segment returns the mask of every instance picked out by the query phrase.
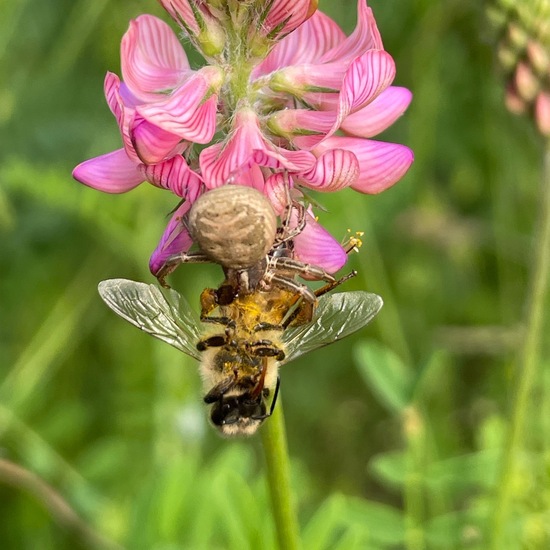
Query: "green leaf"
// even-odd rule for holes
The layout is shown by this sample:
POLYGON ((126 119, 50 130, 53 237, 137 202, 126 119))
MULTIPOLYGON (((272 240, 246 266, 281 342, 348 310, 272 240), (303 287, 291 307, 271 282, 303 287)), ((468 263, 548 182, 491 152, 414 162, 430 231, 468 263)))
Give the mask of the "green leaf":
POLYGON ((357 498, 349 498, 346 503, 345 514, 346 523, 352 526, 363 526, 368 536, 368 542, 377 543, 380 545, 397 545, 403 543, 405 534, 405 523, 403 515, 400 511, 390 506, 357 498))
POLYGON ((331 548, 330 544, 334 543, 336 531, 341 524, 342 517, 344 516, 346 503, 344 498, 339 494, 334 494, 325 500, 321 506, 309 521, 303 532, 303 537, 304 548, 310 548, 320 550, 324 548, 331 548))
POLYGON ((398 451, 381 454, 376 456, 369 462, 369 470, 382 482, 395 487, 400 487, 404 486, 407 469, 407 461, 406 452, 398 451))
POLYGON ((425 474, 425 482, 427 487, 435 491, 440 491, 443 486, 456 493, 459 490, 468 490, 472 488, 481 488, 490 489, 494 488, 496 484, 499 466, 499 459, 500 453, 496 450, 484 451, 455 457, 437 462, 429 467, 425 474))
POLYGON ((489 509, 484 506, 474 506, 468 509, 454 512, 438 516, 429 521, 426 527, 425 531, 427 539, 431 547, 438 548, 483 549, 488 547, 489 543, 483 530, 488 524, 490 513, 489 509))
POLYGON ((368 341, 358 344, 354 350, 355 360, 360 373, 366 383, 382 404, 392 412, 397 413, 401 412, 410 402, 413 391, 414 381, 414 375, 410 368, 406 365, 402 361, 396 354, 386 347, 374 341, 368 341))

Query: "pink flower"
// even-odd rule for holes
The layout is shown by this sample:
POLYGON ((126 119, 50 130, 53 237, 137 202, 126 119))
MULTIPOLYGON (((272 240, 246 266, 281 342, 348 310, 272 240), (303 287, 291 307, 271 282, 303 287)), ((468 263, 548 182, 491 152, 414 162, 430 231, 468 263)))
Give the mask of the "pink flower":
POLYGON ((272 170, 286 169, 296 184, 320 191, 331 192, 347 187, 366 193, 377 193, 396 183, 410 167, 413 157, 411 150, 402 145, 369 140, 391 125, 406 109, 412 97, 408 89, 390 86, 395 74, 395 65, 390 55, 384 51, 372 12, 362 0, 358 0, 358 22, 355 30, 347 39, 335 22, 318 11, 278 43, 267 57, 252 70, 248 83, 249 99, 242 107, 237 104, 226 141, 211 145, 201 152, 199 169, 208 187, 217 187, 235 179, 253 163, 272 170))
MULTIPOLYGON (((253 186, 266 194, 279 214, 285 209, 289 194, 308 205, 302 188, 331 193, 348 187, 363 193, 379 193, 396 183, 408 171, 414 156, 406 146, 370 139, 389 127, 405 110, 412 99, 409 90, 391 85, 395 76, 395 63, 383 47, 374 17, 365 0, 357 0, 358 23, 348 38, 333 20, 317 10, 317 0, 254 0, 236 5, 230 13, 222 1, 192 0, 159 0, 211 64, 193 71, 179 42, 169 26, 153 16, 143 15, 132 21, 121 43, 122 82, 109 72, 105 81, 105 95, 120 128, 124 148, 82 163, 74 170, 74 177, 85 184, 107 192, 126 192, 145 180, 188 199, 175 213, 150 261, 154 273, 168 256, 186 250, 192 244, 182 220, 195 197, 206 189, 234 183, 253 186), (199 153, 194 144, 206 145, 199 153)), ((318 224, 308 208, 304 231, 296 238, 295 254, 305 262, 316 263, 332 273, 344 264, 346 256, 344 249, 318 224)))
POLYGON ((396 183, 408 169, 413 160, 413 153, 406 146, 378 142, 367 139, 385 130, 403 113, 413 97, 407 89, 390 86, 395 74, 395 65, 390 55, 384 51, 372 12, 362 0, 358 0, 358 21, 355 31, 347 38, 333 21, 321 12, 317 12, 306 22, 276 45, 272 52, 253 72, 253 78, 267 82, 265 96, 279 97, 283 108, 268 114, 265 124, 276 140, 277 136, 286 142, 286 147, 310 151, 317 156, 336 149, 353 153, 359 162, 359 172, 356 182, 350 185, 356 190, 367 193, 377 193, 396 183), (335 134, 337 130, 360 139, 352 140, 335 134), (383 185, 372 177, 383 173, 383 185))
POLYGON ((211 95, 211 81, 216 79, 217 71, 209 66, 199 71, 190 70, 183 48, 168 25, 155 17, 144 15, 131 22, 129 29, 123 38, 121 46, 122 70, 125 80, 123 84, 114 73, 107 73, 104 88, 107 102, 119 125, 124 148, 86 161, 75 168, 73 175, 78 181, 105 192, 118 193, 130 190, 145 180, 155 185, 169 189, 179 196, 185 196, 187 185, 196 185, 199 178, 189 167, 181 155, 193 142, 201 143, 210 141, 215 131, 216 95, 211 95))
POLYGON ((247 30, 247 41, 254 51, 267 37, 271 41, 279 39, 292 31, 313 15, 317 8, 318 0, 272 0, 268 3, 264 0, 257 0, 245 3, 239 8, 235 3, 228 8, 221 2, 209 2, 205 0, 159 0, 162 5, 176 22, 183 28, 192 42, 207 57, 212 57, 221 52, 226 42, 230 41, 232 19, 238 22, 238 31, 247 30), (231 9, 231 17, 228 15, 231 9))

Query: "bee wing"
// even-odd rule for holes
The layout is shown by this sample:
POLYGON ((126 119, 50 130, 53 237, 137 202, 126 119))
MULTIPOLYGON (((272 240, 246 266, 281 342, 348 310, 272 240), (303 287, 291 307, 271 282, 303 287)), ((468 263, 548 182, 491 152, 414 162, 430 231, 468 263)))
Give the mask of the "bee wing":
POLYGON ((113 279, 100 282, 98 288, 100 296, 111 309, 120 316, 145 332, 171 345, 195 359, 200 360, 201 356, 195 345, 200 338, 199 328, 200 321, 187 302, 174 290, 168 291, 169 296, 165 296, 156 286, 124 279, 113 279))
POLYGON ((322 296, 316 309, 313 319, 310 323, 287 329, 282 335, 282 339, 286 352, 286 357, 280 364, 287 363, 304 354, 337 341, 357 331, 367 325, 381 309, 383 302, 380 296, 362 291, 351 291, 322 296))

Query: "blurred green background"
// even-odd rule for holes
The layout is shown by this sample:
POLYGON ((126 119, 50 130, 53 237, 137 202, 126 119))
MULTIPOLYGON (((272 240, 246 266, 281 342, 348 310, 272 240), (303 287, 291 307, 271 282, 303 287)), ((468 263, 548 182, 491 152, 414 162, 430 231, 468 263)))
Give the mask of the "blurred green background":
MULTIPOLYGON (((541 143, 529 121, 508 115, 503 106, 503 91, 483 4, 475 0, 370 0, 386 46, 399 67, 395 84, 411 88, 415 97, 409 111, 380 138, 409 145, 417 157, 410 172, 395 187, 378 196, 360 196, 350 190, 319 198, 329 210, 320 219, 338 239, 349 229, 365 232, 363 248, 348 263, 360 273, 345 289, 365 289, 382 295, 386 305, 373 324, 352 338, 309 355, 283 368, 282 387, 296 495, 306 549, 488 548, 498 471, 498 453, 506 436, 515 350, 522 337, 521 318, 526 291, 540 167, 541 143)), ((195 362, 121 321, 100 301, 95 287, 102 278, 121 277, 153 282, 146 265, 175 202, 169 194, 146 184, 122 196, 103 194, 72 181, 71 170, 79 161, 120 147, 118 130, 104 100, 102 87, 105 71, 119 72, 119 43, 130 19, 145 12, 170 20, 153 0, 47 0, 43 2, 17 1, 0 4, 0 258, 0 547, 10 549, 129 548, 180 549, 275 548, 275 535, 267 498, 259 440, 224 441, 206 424, 195 362)), ((550 548, 549 507, 550 378, 548 372, 537 379, 536 408, 528 411, 533 452, 526 453, 514 503, 517 521, 508 526, 518 548, 550 548)), ((201 289, 221 281, 216 266, 185 266, 173 277, 173 285, 196 307, 201 289)), ((356 1, 319 3, 349 34, 356 23, 356 1)))

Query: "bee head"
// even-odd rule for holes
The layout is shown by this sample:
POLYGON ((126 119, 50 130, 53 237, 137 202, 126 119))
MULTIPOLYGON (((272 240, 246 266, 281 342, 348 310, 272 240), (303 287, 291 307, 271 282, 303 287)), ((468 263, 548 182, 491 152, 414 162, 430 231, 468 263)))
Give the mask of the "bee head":
POLYGON ((222 398, 214 404, 211 410, 210 418, 214 426, 225 436, 246 435, 253 435, 267 416, 266 411, 266 406, 262 396, 252 400, 248 394, 241 394, 222 398))

